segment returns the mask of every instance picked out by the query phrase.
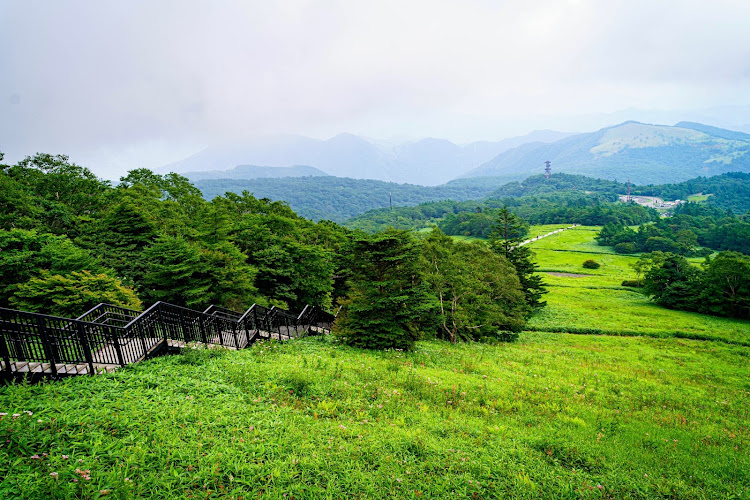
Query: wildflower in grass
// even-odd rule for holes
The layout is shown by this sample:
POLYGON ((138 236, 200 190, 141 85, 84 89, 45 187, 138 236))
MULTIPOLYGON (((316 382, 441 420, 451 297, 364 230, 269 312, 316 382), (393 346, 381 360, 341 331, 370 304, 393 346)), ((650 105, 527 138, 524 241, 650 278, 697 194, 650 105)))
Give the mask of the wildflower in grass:
POLYGON ((30 411, 25 411, 25 414, 26 412, 28 416, 32 416, 34 414, 30 411))
POLYGON ((62 455, 62 459, 66 460, 70 457, 68 455, 62 455))
POLYGON ((56 472, 51 472, 49 475, 55 479, 58 479, 58 473, 56 472))
POLYGON ((42 458, 38 455, 36 454, 32 456, 31 455, 31 459, 36 460, 38 460, 42 458))
POLYGON ((17 419, 20 415, 21 414, 16 414, 18 413, 12 415, 13 420, 14 419, 17 419))

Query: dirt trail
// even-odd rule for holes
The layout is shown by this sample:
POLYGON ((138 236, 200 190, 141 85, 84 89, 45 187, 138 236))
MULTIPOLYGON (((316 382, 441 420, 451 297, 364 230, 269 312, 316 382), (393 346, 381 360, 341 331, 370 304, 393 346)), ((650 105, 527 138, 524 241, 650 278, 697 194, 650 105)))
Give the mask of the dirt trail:
POLYGON ((527 244, 538 240, 545 237, 553 235, 559 233, 568 229, 571 229, 578 226, 578 224, 572 224, 574 225, 568 227, 559 229, 548 233, 543 235, 540 235, 534 238, 527 240, 524 241, 517 246, 522 246, 527 244))

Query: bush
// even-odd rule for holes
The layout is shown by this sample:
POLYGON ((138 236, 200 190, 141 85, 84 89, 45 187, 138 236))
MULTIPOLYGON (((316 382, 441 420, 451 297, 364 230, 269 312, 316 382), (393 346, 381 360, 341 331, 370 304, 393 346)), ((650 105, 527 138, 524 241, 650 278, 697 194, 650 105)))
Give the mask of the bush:
POLYGON ((600 266, 600 264, 592 259, 588 259, 582 264, 583 268, 590 269, 598 269, 600 266))
POLYGON ((638 288, 643 287, 643 283, 642 281, 634 280, 624 280, 621 284, 621 286, 638 288))
POLYGON ((619 243, 614 246, 614 252, 622 254, 631 254, 637 251, 635 244, 631 242, 622 242, 624 243, 619 243))

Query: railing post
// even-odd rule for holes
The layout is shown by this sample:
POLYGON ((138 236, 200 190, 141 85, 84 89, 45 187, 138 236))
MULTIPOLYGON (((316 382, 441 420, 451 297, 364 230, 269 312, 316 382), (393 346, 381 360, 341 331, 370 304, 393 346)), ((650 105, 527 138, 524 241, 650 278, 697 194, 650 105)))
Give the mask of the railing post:
POLYGON ((246 347, 249 347, 250 343, 250 332, 247 326, 247 317, 245 317, 242 322, 243 324, 246 337, 246 347))
POLYGON ((38 318, 38 325, 43 347, 45 354, 50 361, 52 374, 55 376, 57 375, 57 370, 55 364, 55 358, 53 349, 47 331, 45 322, 44 317, 40 316, 38 318))
POLYGON ((218 323, 217 325, 216 323, 218 333, 219 343, 220 345, 224 346, 223 325, 220 324, 222 323, 218 323))
POLYGON ((89 375, 95 375, 93 362, 93 358, 92 354, 86 333, 84 323, 80 322, 77 325, 79 341, 83 349, 85 358, 89 367, 89 375))
POLYGON ((206 327, 204 315, 200 315, 199 318, 199 324, 200 334, 204 345, 207 345, 208 343, 206 332, 206 327))
MULTIPOLYGON (((238 326, 236 322, 232 322, 231 324, 233 337, 234 339, 234 347, 239 350, 239 345, 237 333, 237 326, 238 326)), ((230 320, 226 320, 228 324, 228 322, 230 320)))
MULTIPOLYGON (((137 325, 137 331, 140 336, 140 338, 143 350, 143 357, 145 360, 148 350, 146 346, 145 335, 145 329, 143 325, 137 325)), ((157 312, 160 318, 161 316, 161 303, 157 307, 157 312)))
POLYGON ((255 334, 259 335, 260 330, 258 318, 258 312, 257 308, 253 308, 254 323, 255 329, 255 334))
POLYGON ((113 327, 104 327, 109 329, 110 338, 114 345, 119 365, 123 367, 125 366, 124 358, 122 352, 119 340, 119 335, 117 334, 117 330, 113 327))
POLYGON ((0 355, 4 362, 5 366, 5 370, 8 376, 12 374, 9 349, 7 345, 4 333, 0 329, 0 355))

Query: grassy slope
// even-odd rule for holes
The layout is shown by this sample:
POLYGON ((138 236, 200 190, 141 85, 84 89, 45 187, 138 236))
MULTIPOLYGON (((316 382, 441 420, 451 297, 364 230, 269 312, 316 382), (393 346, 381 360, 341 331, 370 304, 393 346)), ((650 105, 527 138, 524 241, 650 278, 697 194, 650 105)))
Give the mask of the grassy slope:
POLYGON ((533 316, 528 327, 538 330, 584 332, 597 329, 610 333, 641 334, 661 336, 685 335, 700 338, 713 338, 750 345, 750 322, 666 309, 654 304, 638 292, 619 286, 624 279, 636 279, 630 264, 638 257, 615 254, 609 247, 598 246, 594 240, 598 227, 578 227, 540 240, 530 244, 541 270, 590 275, 586 277, 561 277, 546 275, 544 279, 549 285, 549 293, 545 296, 548 306, 533 316), (582 263, 589 258, 601 263, 601 268, 594 270, 582 268, 582 263))
MULTIPOLYGON (((330 339, 305 339, 282 344, 263 343, 243 352, 199 351, 148 361, 109 376, 89 377, 33 386, 19 385, 0 388, 0 452, 0 498, 253 498, 262 494, 270 498, 497 498, 687 498, 748 497, 750 481, 750 352, 747 346, 674 338, 674 331, 738 342, 748 340, 749 323, 661 309, 638 294, 618 286, 622 278, 631 277, 630 257, 613 254, 593 242, 594 228, 577 228, 533 243, 542 267, 559 271, 592 274, 584 278, 546 277, 550 283, 549 306, 532 318, 531 328, 580 330, 595 328, 664 338, 523 333, 519 342, 495 346, 422 342, 414 353, 359 351, 334 344, 330 339), (583 270, 581 262, 592 257, 604 265, 599 270, 583 270)), ((535 227, 532 231, 547 232, 551 228, 535 227)))
POLYGON ((266 343, 241 352, 200 351, 149 361, 112 375, 33 386, 0 388, 0 409, 19 418, 2 417, 0 459, 0 498, 96 498, 102 490, 111 498, 253 498, 264 492, 269 498, 445 498, 449 497, 578 498, 711 498, 750 495, 749 374, 745 347, 689 340, 527 333, 516 343, 497 346, 420 343, 415 353, 373 353, 337 346, 329 340, 308 339, 280 345, 266 343), (91 471, 87 481, 75 469, 91 471))

